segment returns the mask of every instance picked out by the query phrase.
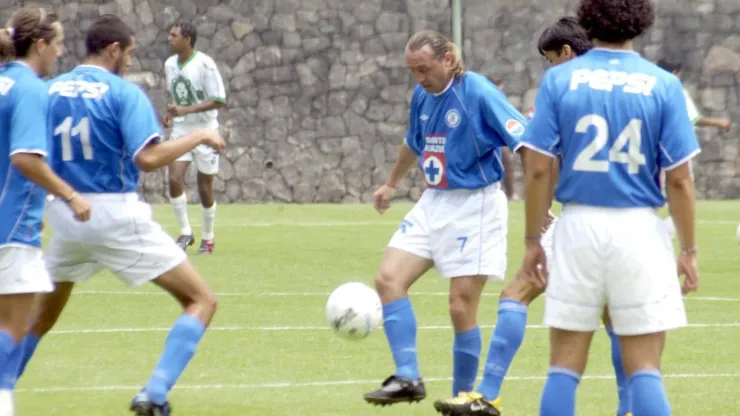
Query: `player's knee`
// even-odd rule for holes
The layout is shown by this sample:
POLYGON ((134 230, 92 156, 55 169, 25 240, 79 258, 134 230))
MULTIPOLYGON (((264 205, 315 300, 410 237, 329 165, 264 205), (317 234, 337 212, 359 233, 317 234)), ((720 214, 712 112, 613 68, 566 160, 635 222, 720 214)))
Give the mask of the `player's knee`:
POLYGON ((215 313, 217 309, 218 303, 216 296, 211 290, 207 290, 202 293, 199 293, 196 299, 196 301, 204 312, 205 315, 212 317, 215 313))
POLYGON ((382 301, 386 303, 405 296, 406 288, 403 288, 399 279, 395 278, 395 275, 392 271, 381 269, 376 276, 375 281, 375 286, 382 301))
POLYGON ((500 299, 511 299, 526 305, 528 305, 542 293, 542 290, 522 279, 513 279, 501 290, 500 299))
POLYGON ((466 324, 475 320, 477 308, 477 298, 469 293, 451 293, 449 299, 449 313, 454 326, 457 328, 463 326, 467 326, 466 324))

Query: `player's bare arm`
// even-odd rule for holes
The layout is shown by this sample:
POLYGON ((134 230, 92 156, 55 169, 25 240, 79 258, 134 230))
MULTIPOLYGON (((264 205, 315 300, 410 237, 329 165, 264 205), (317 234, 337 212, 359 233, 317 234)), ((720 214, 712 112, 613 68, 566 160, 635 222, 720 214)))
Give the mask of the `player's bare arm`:
POLYGON ((525 209, 526 221, 525 230, 526 252, 521 271, 528 275, 528 279, 540 287, 544 287, 546 283, 544 272, 545 268, 545 256, 539 239, 552 199, 551 186, 552 164, 552 157, 523 147, 521 151, 525 170, 525 209), (542 273, 537 269, 538 265, 542 267, 542 273))
POLYGON ((696 126, 703 127, 713 127, 722 129, 726 130, 730 130, 732 126, 732 122, 730 119, 722 118, 716 118, 701 116, 701 118, 696 122, 696 126))
POLYGON ((390 199, 392 198, 394 190, 403 179, 417 160, 417 155, 404 144, 400 146, 398 157, 392 168, 387 180, 373 195, 373 202, 377 211, 382 214, 390 207, 390 199))
POLYGON ((73 188, 58 176, 54 172, 45 161, 41 155, 29 153, 16 153, 11 157, 13 165, 20 173, 52 194, 67 202, 74 213, 76 220, 83 222, 89 220, 91 212, 88 202, 77 194, 73 188))
POLYGON ((218 152, 221 152, 225 147, 225 143, 222 137, 215 131, 208 129, 200 129, 189 133, 177 140, 154 142, 151 143, 139 151, 134 160, 138 168, 145 172, 150 172, 161 168, 171 163, 184 154, 196 147, 202 144, 208 145, 218 152))
POLYGON ((698 290, 698 274, 696 260, 695 229, 695 189, 688 162, 666 172, 666 191, 668 202, 674 221, 681 249, 679 257, 679 273, 686 276, 682 289, 684 294, 698 290))
POLYGON ((168 104, 168 115, 172 117, 182 117, 187 115, 221 109, 226 105, 226 101, 210 99, 212 100, 207 100, 201 103, 187 106, 182 106, 174 104, 168 104))

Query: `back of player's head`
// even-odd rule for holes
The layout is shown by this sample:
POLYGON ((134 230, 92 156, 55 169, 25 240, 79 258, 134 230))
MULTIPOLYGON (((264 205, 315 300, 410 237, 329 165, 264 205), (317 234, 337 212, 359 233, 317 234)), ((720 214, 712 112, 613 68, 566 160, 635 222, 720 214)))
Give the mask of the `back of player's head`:
POLYGON ((659 67, 667 71, 675 74, 680 72, 682 68, 682 63, 680 60, 673 58, 662 58, 656 63, 659 67))
POLYGON ((172 26, 179 28, 181 37, 188 38, 190 39, 190 46, 193 47, 195 46, 197 39, 197 29, 192 23, 181 21, 172 26))
POLYGON ((538 41, 538 50, 544 56, 547 51, 551 51, 559 54, 562 50, 564 46, 568 45, 576 55, 582 55, 592 48, 593 46, 584 28, 580 26, 575 17, 563 17, 555 23, 544 30, 541 35, 538 41))
POLYGON ((432 30, 422 30, 414 34, 407 43, 406 50, 412 52, 418 51, 428 45, 433 53, 436 60, 442 60, 447 53, 452 54, 453 64, 453 73, 457 75, 461 74, 464 70, 458 47, 449 39, 440 33, 432 30))
POLYGON ((8 28, 0 30, 0 60, 6 60, 14 58, 22 58, 28 56, 33 45, 40 40, 50 43, 54 39, 58 32, 54 25, 58 20, 57 15, 46 11, 45 9, 35 5, 30 5, 17 10, 11 17, 8 24, 8 28))
POLYGON ((577 15, 579 24, 585 29, 590 39, 615 44, 627 42, 641 35, 655 22, 655 11, 651 0, 581 0, 577 15))
POLYGON ((88 57, 98 55, 111 44, 118 43, 122 50, 130 46, 133 40, 134 32, 129 26, 116 16, 109 14, 102 16, 90 26, 87 32, 85 42, 88 57))

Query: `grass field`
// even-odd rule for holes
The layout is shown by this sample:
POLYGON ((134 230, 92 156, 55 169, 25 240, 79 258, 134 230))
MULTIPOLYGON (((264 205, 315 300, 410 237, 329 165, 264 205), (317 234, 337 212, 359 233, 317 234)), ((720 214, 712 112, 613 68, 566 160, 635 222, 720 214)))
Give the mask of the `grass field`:
MULTIPOLYGON (((344 281, 371 282, 387 241, 410 205, 397 205, 381 218, 368 205, 328 206, 221 206, 218 211, 216 252, 211 256, 190 257, 220 297, 218 312, 195 357, 170 396, 176 415, 302 415, 433 415, 432 400, 450 395, 452 333, 447 312, 447 282, 432 273, 419 281, 410 295, 418 317, 420 362, 429 397, 421 403, 380 409, 365 404, 361 394, 374 388, 393 371, 392 360, 381 330, 362 342, 343 341, 334 336, 324 321, 324 305, 329 292, 344 281)), ((57 328, 43 342, 19 384, 17 397, 19 415, 126 415, 129 401, 146 381, 159 356, 166 334, 180 312, 174 301, 151 285, 130 290, 106 272, 78 288, 57 328)), ((740 218, 740 201, 700 202, 698 211, 701 284, 700 292, 685 299, 691 326, 669 335, 663 370, 675 415, 740 415, 740 247, 734 237, 740 218)), ((528 333, 503 389, 504 415, 536 415, 548 359, 547 330, 542 328, 542 301, 536 301, 530 310, 528 333)), ((593 416, 615 414, 616 396, 606 334, 596 335, 589 365, 578 395, 578 414, 593 416)), ((513 273, 522 259, 523 204, 510 204, 509 274, 513 273)), ((484 356, 496 317, 497 297, 502 284, 489 284, 479 315, 484 328, 484 356)), ((155 215, 173 235, 177 232, 169 206, 158 206, 155 215)), ((199 234, 200 208, 191 206, 190 216, 199 234)))

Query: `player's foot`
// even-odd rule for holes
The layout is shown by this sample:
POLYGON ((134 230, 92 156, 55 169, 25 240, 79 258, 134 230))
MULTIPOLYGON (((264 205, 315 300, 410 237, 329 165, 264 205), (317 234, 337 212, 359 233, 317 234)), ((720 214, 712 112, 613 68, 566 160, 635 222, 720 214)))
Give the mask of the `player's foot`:
POLYGON ((501 416, 500 407, 500 397, 493 401, 486 400, 480 393, 474 392, 464 392, 454 398, 442 400, 437 400, 434 404, 435 410, 445 416, 501 416))
POLYGON ((184 251, 186 251, 187 247, 193 245, 195 241, 195 240, 192 235, 181 235, 176 239, 176 244, 184 251))
POLYGON ((130 410, 135 413, 136 416, 171 416, 171 407, 168 401, 161 405, 157 405, 150 400, 146 392, 142 389, 134 398, 131 403, 130 410))
POLYGON ((211 240, 201 240, 201 242, 200 246, 198 250, 198 253, 203 254, 210 254, 213 252, 215 243, 213 239, 209 239, 211 240))
POLYGON ((411 380, 406 378, 393 375, 388 378, 382 383, 382 387, 375 391, 365 394, 364 398, 368 403, 383 406, 406 402, 410 403, 422 401, 426 396, 425 388, 422 380, 411 380))

